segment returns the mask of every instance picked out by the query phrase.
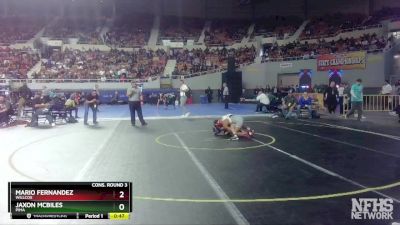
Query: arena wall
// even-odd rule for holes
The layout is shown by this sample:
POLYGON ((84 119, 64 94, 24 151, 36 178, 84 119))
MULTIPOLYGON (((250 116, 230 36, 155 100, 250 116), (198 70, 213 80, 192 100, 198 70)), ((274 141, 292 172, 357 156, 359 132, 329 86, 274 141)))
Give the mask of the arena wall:
MULTIPOLYGON (((312 70, 312 84, 327 84, 329 80, 329 76, 327 71, 317 71, 317 65, 316 60, 297 60, 299 61, 278 62, 256 63, 242 68, 243 75, 242 79, 244 88, 251 89, 268 84, 275 87, 277 83, 278 74, 293 73, 298 73, 303 69, 308 69, 312 70)), ((380 87, 392 71, 394 66, 390 63, 385 63, 385 56, 388 60, 393 56, 388 53, 380 53, 376 54, 368 54, 366 68, 359 70, 344 70, 343 81, 351 83, 358 78, 362 78, 365 87, 375 88, 380 87)), ((214 90, 221 88, 221 78, 222 74, 220 72, 185 79, 186 83, 194 90, 202 91, 209 86, 214 90)), ((50 89, 59 89, 72 90, 89 89, 93 87, 95 83, 39 83, 35 82, 28 85, 33 89, 41 89, 44 84, 50 89)), ((130 84, 126 83, 116 83, 100 82, 101 89, 125 89, 130 84)), ((160 79, 143 84, 145 89, 155 89, 160 88, 160 79)), ((180 84, 179 79, 174 79, 172 82, 172 88, 179 88, 180 84)))
MULTIPOLYGON (((329 80, 328 71, 317 71, 317 65, 316 60, 297 60, 299 61, 281 62, 271 62, 259 64, 254 64, 243 69, 243 84, 246 89, 253 89, 257 86, 264 86, 267 84, 273 86, 277 85, 278 74, 293 73, 299 73, 301 69, 312 69, 312 84, 327 84, 329 80)), ((367 59, 366 69, 362 70, 344 70, 343 81, 352 83, 358 78, 363 79, 364 87, 380 87, 383 83, 385 79, 385 67, 384 56, 383 52, 378 54, 368 54, 367 59)))

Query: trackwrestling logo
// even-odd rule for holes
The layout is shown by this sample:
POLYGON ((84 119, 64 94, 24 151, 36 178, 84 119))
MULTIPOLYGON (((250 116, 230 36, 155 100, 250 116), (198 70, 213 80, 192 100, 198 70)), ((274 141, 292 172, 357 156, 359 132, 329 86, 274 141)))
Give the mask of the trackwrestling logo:
POLYGON ((393 220, 393 199, 389 198, 351 198, 352 202, 351 219, 360 220, 393 220))

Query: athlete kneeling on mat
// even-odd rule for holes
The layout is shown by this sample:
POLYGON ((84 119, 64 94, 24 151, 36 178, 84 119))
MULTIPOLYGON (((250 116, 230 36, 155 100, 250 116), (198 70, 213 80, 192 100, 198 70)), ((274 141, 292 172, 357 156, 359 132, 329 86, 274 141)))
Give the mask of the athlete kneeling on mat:
POLYGON ((254 130, 251 130, 249 127, 243 126, 243 119, 241 116, 231 115, 233 114, 228 114, 219 119, 220 120, 215 120, 214 123, 213 130, 215 135, 219 136, 226 135, 232 135, 231 140, 237 140, 240 138, 238 137, 252 138, 254 134, 254 130))

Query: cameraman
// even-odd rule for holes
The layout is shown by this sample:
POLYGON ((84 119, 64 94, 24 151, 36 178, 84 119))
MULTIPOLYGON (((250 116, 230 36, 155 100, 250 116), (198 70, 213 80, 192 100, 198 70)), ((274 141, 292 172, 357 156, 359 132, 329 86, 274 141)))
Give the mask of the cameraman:
POLYGON ((84 104, 85 108, 84 117, 84 125, 89 125, 87 121, 88 121, 88 118, 89 108, 91 108, 93 116, 93 124, 96 125, 98 124, 97 119, 97 105, 99 101, 98 99, 99 99, 98 93, 96 90, 92 90, 91 93, 86 96, 86 100, 84 104))

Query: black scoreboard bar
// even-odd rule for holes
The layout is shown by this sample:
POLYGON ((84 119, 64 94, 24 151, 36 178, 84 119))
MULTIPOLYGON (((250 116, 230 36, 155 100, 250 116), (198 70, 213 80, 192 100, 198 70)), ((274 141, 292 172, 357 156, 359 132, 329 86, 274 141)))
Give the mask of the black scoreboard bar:
POLYGON ((132 182, 8 182, 8 189, 9 193, 8 198, 8 211, 13 219, 100 219, 123 220, 129 219, 132 209, 132 182))

